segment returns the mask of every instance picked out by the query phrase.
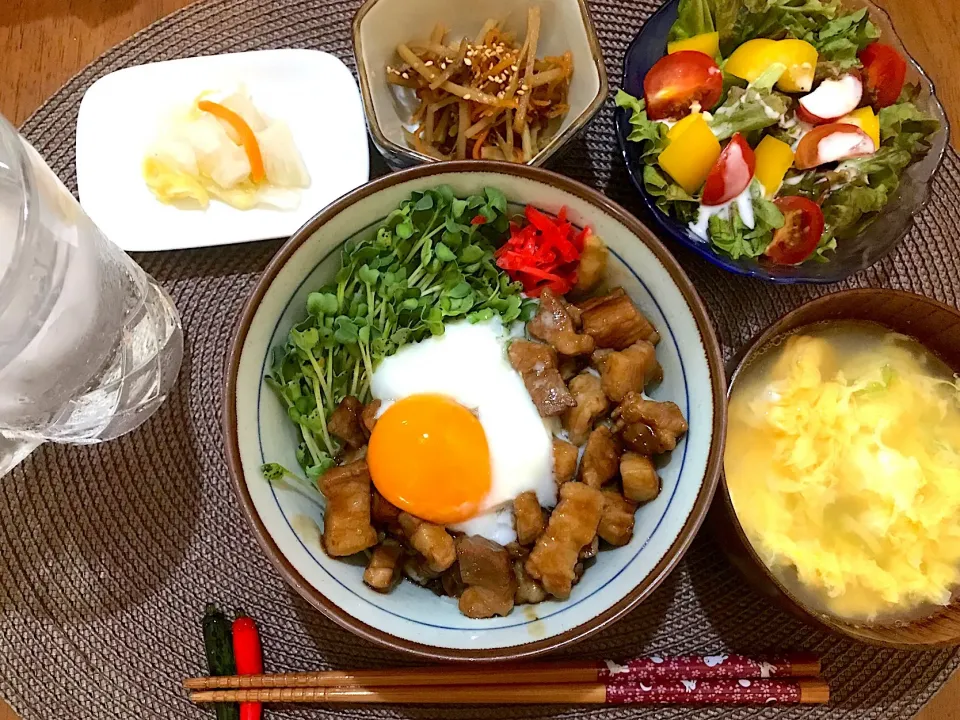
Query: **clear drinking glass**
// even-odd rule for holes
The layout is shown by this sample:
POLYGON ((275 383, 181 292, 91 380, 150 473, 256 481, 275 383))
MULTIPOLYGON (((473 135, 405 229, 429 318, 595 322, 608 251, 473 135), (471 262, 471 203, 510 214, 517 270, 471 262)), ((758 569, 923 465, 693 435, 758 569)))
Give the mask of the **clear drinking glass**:
POLYGON ((42 442, 91 443, 112 439, 137 427, 159 407, 173 386, 182 360, 183 339, 179 316, 169 295, 118 247, 111 243, 85 214, 79 204, 34 149, 0 115, 0 476, 7 472, 42 442))

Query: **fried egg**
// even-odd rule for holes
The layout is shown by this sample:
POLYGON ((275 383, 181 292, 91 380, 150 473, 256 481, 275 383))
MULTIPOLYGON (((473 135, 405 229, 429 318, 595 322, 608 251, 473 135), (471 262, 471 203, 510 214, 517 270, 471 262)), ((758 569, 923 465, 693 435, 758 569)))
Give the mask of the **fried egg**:
POLYGON ((519 375, 507 361, 506 346, 513 334, 496 318, 482 323, 457 322, 447 325, 444 334, 407 346, 382 361, 372 376, 371 393, 382 402, 379 418, 370 439, 367 458, 376 489, 391 503, 419 518, 506 544, 515 539, 512 517, 512 500, 524 491, 534 490, 542 507, 554 507, 557 499, 552 467, 552 434, 538 413, 519 375))

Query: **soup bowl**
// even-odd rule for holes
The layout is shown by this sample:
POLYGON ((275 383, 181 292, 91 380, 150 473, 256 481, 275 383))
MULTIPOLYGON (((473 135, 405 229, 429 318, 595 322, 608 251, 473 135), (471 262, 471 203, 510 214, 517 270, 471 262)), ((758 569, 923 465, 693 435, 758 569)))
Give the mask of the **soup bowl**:
MULTIPOLYGON (((772 344, 799 329, 826 321, 848 320, 873 322, 915 339, 955 371, 960 373, 960 311, 930 298, 897 290, 883 289, 857 289, 826 295, 787 314, 757 336, 729 363, 729 393, 735 391, 738 375, 772 344)), ((955 592, 953 602, 927 617, 913 621, 884 624, 868 624, 851 621, 814 608, 785 586, 761 559, 738 519, 726 478, 723 474, 710 515, 710 525, 729 560, 759 592, 775 601, 786 611, 820 628, 871 644, 908 649, 960 645, 960 603, 955 592)))
POLYGON ((475 161, 424 165, 384 177, 345 196, 314 217, 284 245, 261 277, 243 312, 231 349, 225 391, 224 424, 228 465, 242 508, 258 541, 281 575, 316 609, 359 636, 391 648, 434 659, 483 661, 528 657, 568 645, 610 625, 644 600, 679 562, 706 514, 719 476, 724 434, 725 394, 720 351, 704 307, 679 265, 645 226, 597 192, 557 174, 532 167, 475 161), (621 285, 661 332, 658 354, 665 379, 650 395, 676 402, 689 420, 689 431, 660 470, 663 488, 657 499, 639 509, 631 543, 601 552, 568 599, 518 607, 505 617, 475 621, 460 614, 456 602, 404 581, 389 594, 379 594, 363 583, 364 559, 345 561, 326 556, 320 542, 324 505, 281 483, 269 483, 261 473, 261 464, 274 461, 295 469, 298 439, 283 407, 263 382, 272 348, 284 342, 292 325, 303 319, 306 295, 332 278, 340 266, 340 250, 345 240, 373 235, 383 218, 414 192, 444 184, 463 197, 491 186, 501 189, 516 210, 528 203, 555 213, 565 205, 572 223, 591 226, 612 251, 606 277, 610 285, 621 285))

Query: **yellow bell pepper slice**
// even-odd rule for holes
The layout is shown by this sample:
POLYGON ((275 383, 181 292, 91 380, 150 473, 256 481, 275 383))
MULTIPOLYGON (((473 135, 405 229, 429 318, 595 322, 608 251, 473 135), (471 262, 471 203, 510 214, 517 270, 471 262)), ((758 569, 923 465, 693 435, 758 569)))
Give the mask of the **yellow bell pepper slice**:
POLYGON ((871 107, 865 107, 856 110, 840 119, 836 122, 854 125, 858 127, 872 139, 876 148, 879 149, 880 145, 880 127, 879 118, 874 112, 871 107))
POLYGON ((670 54, 686 50, 698 51, 715 58, 719 57, 719 32, 710 32, 708 33, 702 33, 689 38, 668 43, 667 48, 667 53, 670 54))
POLYGON ((777 41, 762 38, 758 38, 746 42, 737 47, 727 60, 724 66, 726 72, 752 83, 760 75, 772 64, 777 61, 775 51, 777 41))
POLYGON ((725 71, 751 83, 774 63, 782 63, 787 69, 778 81, 777 87, 786 92, 805 92, 811 89, 818 59, 818 53, 815 47, 805 41, 797 39, 786 39, 778 41, 761 38, 745 42, 736 49, 728 59, 724 67, 725 71))
POLYGON ((685 130, 669 143, 667 147, 660 155, 658 161, 661 167, 688 193, 692 195, 702 186, 721 153, 721 147, 719 142, 702 115, 698 114, 688 124, 685 130))
POLYGON ((671 141, 676 139, 688 129, 693 122, 695 122, 698 117, 701 117, 701 113, 691 113, 675 123, 667 132, 667 139, 671 141))
POLYGON ((763 185, 767 199, 773 198, 779 189, 787 170, 793 165, 794 153, 789 145, 767 134, 761 141, 755 149, 755 178, 763 185))
POLYGON ((786 92, 807 92, 811 90, 813 84, 818 58, 818 51, 813 45, 805 41, 797 39, 785 39, 777 42, 775 50, 778 61, 786 65, 787 69, 776 84, 779 89, 786 92))

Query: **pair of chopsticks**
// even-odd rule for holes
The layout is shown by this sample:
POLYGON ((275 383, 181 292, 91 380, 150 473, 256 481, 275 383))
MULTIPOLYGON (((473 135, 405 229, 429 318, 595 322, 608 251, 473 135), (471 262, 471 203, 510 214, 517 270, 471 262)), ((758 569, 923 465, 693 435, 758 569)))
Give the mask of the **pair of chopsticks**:
POLYGON ((621 665, 611 661, 510 664, 475 667, 419 667, 372 670, 337 671, 189 678, 183 683, 194 703, 229 702, 362 704, 560 704, 568 705, 627 704, 820 704, 829 702, 829 686, 820 676, 820 660, 807 654, 754 659, 737 655, 710 656, 652 657, 633 660, 621 665))

